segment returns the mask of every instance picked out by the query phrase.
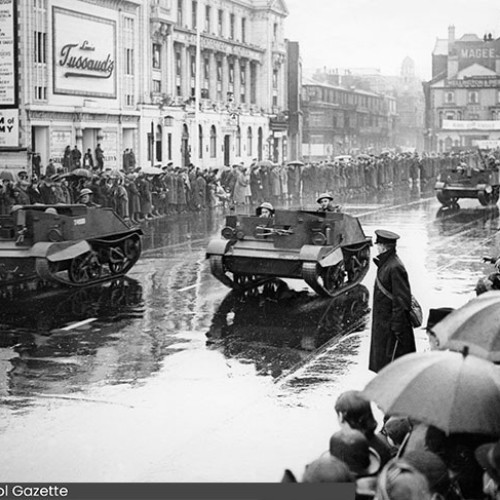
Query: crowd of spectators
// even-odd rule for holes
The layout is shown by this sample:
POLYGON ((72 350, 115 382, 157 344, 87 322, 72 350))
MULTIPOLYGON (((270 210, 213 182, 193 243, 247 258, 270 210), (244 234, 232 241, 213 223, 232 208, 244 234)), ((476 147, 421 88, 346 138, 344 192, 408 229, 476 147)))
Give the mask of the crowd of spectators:
POLYGON ((334 406, 336 419, 340 429, 332 435, 325 444, 326 451, 306 466, 300 477, 286 468, 281 482, 297 482, 312 483, 316 482, 355 483, 356 500, 444 500, 487 499, 498 500, 500 480, 500 442, 495 441, 495 436, 471 434, 446 434, 435 427, 401 416, 382 416, 382 425, 380 432, 369 400, 365 398, 362 391, 349 390, 340 394, 334 406))
POLYGON ((258 205, 264 201, 271 202, 274 206, 289 203, 298 205, 305 197, 316 196, 327 189, 334 195, 375 191, 420 182, 425 185, 445 169, 463 162, 479 168, 483 161, 476 152, 456 154, 423 154, 411 153, 371 155, 363 154, 339 161, 303 164, 299 162, 279 165, 268 161, 254 161, 247 167, 243 163, 217 169, 212 168, 203 170, 193 165, 186 167, 174 166, 172 162, 157 168, 138 168, 133 150, 126 150, 123 155, 123 167, 119 170, 104 167, 102 150, 98 147, 95 161, 90 150, 82 157, 68 146, 67 161, 57 167, 51 160, 42 173, 40 164, 30 179, 25 172, 20 172, 17 179, 3 176, 0 194, 0 214, 8 214, 13 205, 79 203, 82 189, 92 190, 92 203, 106 207, 112 207, 121 217, 134 223, 179 213, 203 211, 218 206, 258 205))

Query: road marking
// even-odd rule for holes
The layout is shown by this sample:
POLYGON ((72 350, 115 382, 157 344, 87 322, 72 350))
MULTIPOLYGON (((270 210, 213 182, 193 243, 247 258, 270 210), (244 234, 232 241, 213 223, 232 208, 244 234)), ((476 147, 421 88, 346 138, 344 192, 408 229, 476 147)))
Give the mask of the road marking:
POLYGON ((88 318, 88 319, 80 321, 81 322, 74 323, 63 328, 61 328, 61 330, 66 331, 68 331, 90 323, 97 320, 97 318, 88 318))

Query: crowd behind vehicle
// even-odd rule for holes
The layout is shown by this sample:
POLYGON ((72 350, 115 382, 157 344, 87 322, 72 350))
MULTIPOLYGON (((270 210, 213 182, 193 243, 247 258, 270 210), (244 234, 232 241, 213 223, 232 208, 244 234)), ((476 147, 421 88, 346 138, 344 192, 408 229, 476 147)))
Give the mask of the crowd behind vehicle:
POLYGON ((38 161, 30 175, 22 170, 16 177, 9 171, 1 171, 0 214, 9 214, 14 205, 82 203, 82 190, 91 190, 90 200, 83 203, 113 208, 121 217, 134 223, 174 214, 203 211, 218 206, 258 205, 266 200, 276 206, 287 203, 298 204, 305 198, 327 190, 335 196, 380 190, 420 182, 423 187, 448 168, 466 164, 476 168, 500 158, 499 151, 493 152, 485 159, 476 150, 450 154, 389 152, 377 155, 361 154, 315 163, 290 162, 279 165, 266 160, 260 161, 254 159, 248 167, 241 163, 227 167, 202 169, 192 164, 187 167, 174 166, 172 161, 163 166, 138 167, 133 150, 125 150, 122 159, 122 168, 118 170, 106 167, 100 147, 98 160, 94 160, 90 149, 83 156, 68 146, 63 162, 59 165, 50 160, 45 169, 38 161))

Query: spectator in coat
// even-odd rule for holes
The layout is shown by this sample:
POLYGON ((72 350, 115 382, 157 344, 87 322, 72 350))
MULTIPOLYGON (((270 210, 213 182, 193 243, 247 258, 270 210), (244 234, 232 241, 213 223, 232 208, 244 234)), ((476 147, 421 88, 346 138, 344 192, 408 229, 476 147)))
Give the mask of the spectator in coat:
POLYGON ((102 171, 104 167, 104 152, 101 147, 101 143, 98 143, 95 149, 95 155, 97 167, 98 170, 102 172, 102 171))
POLYGON ((380 254, 373 260, 378 267, 373 298, 373 314, 369 365, 369 369, 378 373, 382 368, 400 356, 416 351, 414 334, 409 315, 411 304, 411 289, 406 269, 396 253, 396 242, 399 237, 396 233, 385 230, 374 231, 377 237, 376 243, 380 254))

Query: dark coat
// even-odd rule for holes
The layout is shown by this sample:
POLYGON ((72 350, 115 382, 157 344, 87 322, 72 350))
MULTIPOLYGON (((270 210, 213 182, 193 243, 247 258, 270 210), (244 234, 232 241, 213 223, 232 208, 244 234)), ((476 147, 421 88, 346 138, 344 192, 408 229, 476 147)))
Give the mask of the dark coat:
POLYGON ((373 260, 378 267, 377 277, 388 292, 393 295, 392 300, 384 295, 379 286, 375 283, 373 299, 373 315, 369 365, 369 369, 378 373, 382 368, 391 362, 396 344, 396 333, 400 336, 394 358, 416 351, 415 340, 408 313, 411 303, 411 290, 406 269, 393 249, 383 253, 373 260))

